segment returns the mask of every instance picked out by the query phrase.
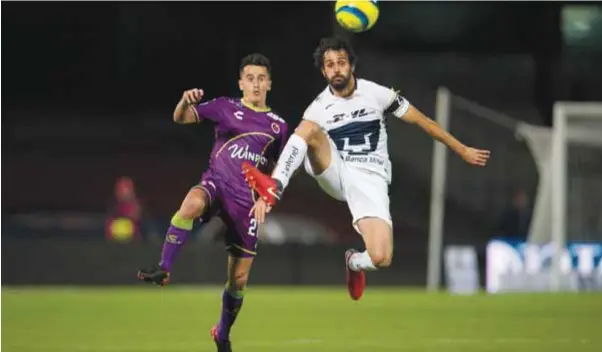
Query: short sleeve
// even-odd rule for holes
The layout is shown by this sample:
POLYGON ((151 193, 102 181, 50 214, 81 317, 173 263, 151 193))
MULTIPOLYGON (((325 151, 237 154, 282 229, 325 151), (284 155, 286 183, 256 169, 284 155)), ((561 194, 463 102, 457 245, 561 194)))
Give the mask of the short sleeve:
POLYGON ((395 90, 379 85, 375 83, 372 83, 372 90, 375 96, 375 98, 379 106, 382 109, 383 113, 387 113, 395 115, 397 117, 401 117, 406 114, 410 106, 409 101, 402 96, 398 94, 395 90))
POLYGON ((221 108, 223 105, 224 98, 216 98, 211 100, 200 103, 193 107, 193 110, 197 119, 197 122, 200 122, 205 119, 215 122, 219 122, 221 118, 221 108))

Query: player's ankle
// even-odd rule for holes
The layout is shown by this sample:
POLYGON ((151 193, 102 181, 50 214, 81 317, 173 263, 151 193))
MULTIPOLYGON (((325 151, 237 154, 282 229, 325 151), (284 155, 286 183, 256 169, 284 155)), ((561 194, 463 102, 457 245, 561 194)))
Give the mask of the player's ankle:
POLYGON ((351 255, 348 262, 348 267, 353 271, 373 271, 378 269, 373 263, 371 258, 367 251, 362 252, 357 252, 351 255))

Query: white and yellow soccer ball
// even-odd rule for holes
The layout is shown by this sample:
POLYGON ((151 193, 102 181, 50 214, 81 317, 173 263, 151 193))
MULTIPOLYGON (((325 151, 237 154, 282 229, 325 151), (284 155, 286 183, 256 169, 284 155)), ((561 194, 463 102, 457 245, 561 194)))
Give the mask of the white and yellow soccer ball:
POLYGON ((345 29, 357 33, 366 31, 372 28, 376 23, 379 17, 379 8, 377 0, 338 0, 335 4, 335 15, 338 23, 345 29))

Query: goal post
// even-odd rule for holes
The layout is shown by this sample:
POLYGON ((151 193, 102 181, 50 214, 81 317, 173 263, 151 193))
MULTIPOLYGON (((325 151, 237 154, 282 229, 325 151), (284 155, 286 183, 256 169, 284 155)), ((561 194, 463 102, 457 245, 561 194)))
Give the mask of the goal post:
POLYGON ((476 237, 486 238, 497 224, 506 206, 508 193, 517 185, 529 185, 525 180, 525 174, 534 178, 530 171, 535 169, 532 157, 524 141, 517 139, 516 129, 519 121, 502 113, 455 94, 445 87, 438 87, 436 98, 435 120, 444 129, 466 144, 478 148, 491 149, 492 157, 487 168, 481 168, 468 165, 458 156, 454 154, 443 144, 433 140, 430 194, 430 204, 427 258, 427 291, 436 291, 440 289, 443 276, 441 272, 444 267, 442 259, 445 247, 466 246, 477 248, 477 244, 470 241, 476 237), (512 166, 519 168, 526 165, 524 173, 515 171, 512 166))
POLYGON ((551 282, 551 290, 558 291, 562 290, 561 280, 565 270, 562 262, 567 240, 583 242, 595 242, 602 243, 602 103, 596 102, 558 102, 554 104, 553 115, 552 151, 551 162, 552 167, 551 184, 551 240, 554 250, 552 259, 551 282), (594 218, 593 224, 585 224, 584 219, 594 218), (582 161, 588 164, 587 167, 579 167, 582 161), (573 211, 569 213, 569 204, 573 211))
POLYGON ((488 292, 589 290, 602 290, 602 102, 556 102, 553 111, 553 126, 537 126, 516 119, 454 94, 443 86, 437 89, 435 120, 446 130, 468 145, 491 150, 492 156, 486 168, 473 168, 454 155, 448 155, 449 149, 437 141, 433 142, 426 287, 429 292, 441 289, 444 249, 459 246, 471 246, 480 251, 486 246, 486 287, 488 292), (506 218, 507 209, 512 209, 513 192, 517 187, 526 189, 532 197, 529 226, 523 226, 520 234, 500 230, 499 218, 506 218))
MULTIPOLYGON (((438 291, 440 286, 441 276, 441 267, 443 252, 443 233, 445 202, 445 190, 446 170, 447 148, 443 144, 435 141, 433 146, 432 167, 431 186, 428 247, 427 262, 427 289, 430 291, 438 291)), ((446 87, 439 87, 437 91, 435 117, 436 121, 444 130, 448 130, 448 125, 450 110, 450 103, 451 93, 446 87)))

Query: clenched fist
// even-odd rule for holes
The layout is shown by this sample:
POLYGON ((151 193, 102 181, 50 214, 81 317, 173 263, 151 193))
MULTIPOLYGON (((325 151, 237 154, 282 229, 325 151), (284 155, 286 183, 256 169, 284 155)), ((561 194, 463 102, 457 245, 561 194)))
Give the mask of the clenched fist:
POLYGON ((182 100, 188 105, 194 105, 200 103, 201 100, 205 92, 201 89, 196 88, 194 89, 187 90, 183 93, 182 98, 182 100))

